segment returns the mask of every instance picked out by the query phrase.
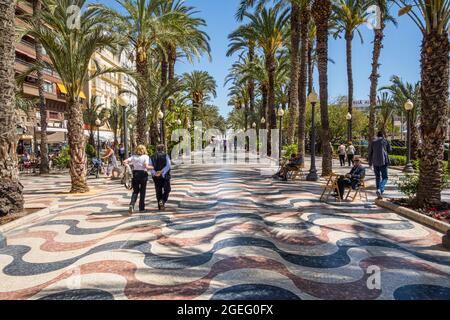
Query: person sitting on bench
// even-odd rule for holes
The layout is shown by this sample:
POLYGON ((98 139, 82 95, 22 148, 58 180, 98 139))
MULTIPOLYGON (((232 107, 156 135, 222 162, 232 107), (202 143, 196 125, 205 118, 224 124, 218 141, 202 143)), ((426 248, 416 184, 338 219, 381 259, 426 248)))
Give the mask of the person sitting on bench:
POLYGON ((284 181, 287 181, 287 176, 288 172, 297 170, 298 167, 301 163, 301 157, 294 153, 295 154, 292 154, 290 159, 288 163, 286 165, 281 168, 279 175, 284 181))
MULTIPOLYGON (((365 176, 365 169, 361 163, 360 157, 355 156, 353 160, 354 161, 354 165, 349 173, 344 176, 339 177, 338 181, 339 195, 343 201, 344 198, 345 187, 351 187, 354 191, 359 186, 360 182, 365 176)), ((335 190, 335 196, 338 196, 338 190, 335 190)))

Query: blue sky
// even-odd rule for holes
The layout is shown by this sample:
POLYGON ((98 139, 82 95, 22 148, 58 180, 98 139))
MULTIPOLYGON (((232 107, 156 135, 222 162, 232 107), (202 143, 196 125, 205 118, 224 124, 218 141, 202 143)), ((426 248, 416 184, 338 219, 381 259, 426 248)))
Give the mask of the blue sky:
MULTIPOLYGON (((228 43, 227 35, 239 26, 234 17, 239 0, 186 0, 187 4, 195 7, 200 11, 199 16, 205 19, 208 25, 205 30, 211 36, 212 59, 211 63, 206 57, 192 65, 183 61, 177 62, 176 71, 179 74, 193 70, 206 70, 216 79, 218 86, 218 96, 214 103, 218 106, 222 115, 226 116, 231 109, 227 104, 227 91, 224 87, 224 80, 234 59, 225 57, 228 43)), ((406 81, 413 82, 418 81, 420 77, 420 56, 421 34, 409 17, 405 16, 398 18, 398 28, 391 24, 387 26, 383 52, 382 50, 380 73, 380 85, 389 84, 389 78, 393 75, 398 75, 406 81)), ((353 47, 354 100, 367 100, 370 85, 369 78, 371 67, 371 62, 373 31, 364 26, 360 29, 364 39, 364 44, 360 42, 359 37, 354 36, 353 47)), ((347 94, 347 87, 345 41, 341 39, 335 40, 331 39, 329 45, 329 56, 335 63, 329 65, 329 93, 330 99, 347 94)), ((317 72, 315 78, 315 86, 317 89, 317 72)), ((395 6, 392 13, 396 15, 397 10, 395 6)), ((109 0, 105 3, 115 3, 109 0)))

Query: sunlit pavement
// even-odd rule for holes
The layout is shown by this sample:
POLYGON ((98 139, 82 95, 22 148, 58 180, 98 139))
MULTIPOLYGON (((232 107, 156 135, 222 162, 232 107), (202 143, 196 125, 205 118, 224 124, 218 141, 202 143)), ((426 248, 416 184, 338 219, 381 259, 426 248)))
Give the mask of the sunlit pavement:
MULTIPOLYGON (((373 205, 373 186, 368 202, 326 204, 318 201, 322 184, 303 181, 283 182, 267 177, 267 168, 245 165, 180 166, 173 171, 172 192, 166 212, 157 212, 152 183, 148 189, 148 212, 126 216, 130 193, 116 181, 90 179, 91 192, 84 195, 68 195, 70 179, 66 176, 23 177, 28 207, 51 206, 51 213, 30 224, 24 224, 6 233, 8 246, 0 251, 0 299, 450 299, 450 252, 441 247, 441 234, 373 205)), ((373 184, 373 172, 368 171, 369 186, 373 184)), ((387 192, 394 194, 391 186, 387 192)))

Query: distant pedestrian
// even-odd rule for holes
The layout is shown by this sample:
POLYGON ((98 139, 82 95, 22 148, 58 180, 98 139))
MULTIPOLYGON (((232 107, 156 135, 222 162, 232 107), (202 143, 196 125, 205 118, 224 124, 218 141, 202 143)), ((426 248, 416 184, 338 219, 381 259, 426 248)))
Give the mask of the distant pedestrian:
POLYGON ((119 156, 121 163, 122 166, 123 164, 123 163, 125 159, 126 155, 125 152, 125 148, 123 144, 120 144, 119 151, 119 156))
POLYGON ((139 195, 139 211, 144 213, 145 209, 145 200, 148 177, 148 173, 147 170, 151 170, 154 168, 150 165, 150 161, 145 145, 139 145, 136 149, 136 154, 125 160, 124 161, 124 165, 133 165, 133 175, 132 182, 133 192, 130 203, 129 208, 129 212, 131 215, 134 211, 134 207, 139 195))
POLYGON ((370 145, 368 155, 369 166, 373 168, 375 173, 376 181, 376 186, 377 190, 376 193, 378 199, 382 199, 388 179, 388 166, 390 165, 389 154, 391 151, 391 147, 389 143, 385 138, 382 132, 380 131, 370 145))
POLYGON ((157 152, 151 157, 150 161, 150 165, 155 168, 151 171, 155 187, 156 194, 158 205, 158 210, 165 210, 165 205, 168 200, 169 195, 171 191, 170 176, 171 165, 171 161, 168 155, 166 154, 164 145, 157 145, 157 152))
POLYGON ((356 150, 351 141, 349 143, 348 141, 348 146, 346 150, 347 158, 348 162, 348 166, 353 166, 354 164, 354 156, 356 152, 356 150))
POLYGON ((344 143, 340 143, 342 144, 338 147, 338 153, 341 167, 345 166, 346 151, 346 147, 344 143))
POLYGON ((108 163, 107 171, 106 175, 109 177, 114 170, 116 169, 117 172, 118 168, 118 165, 116 156, 114 150, 114 148, 115 147, 108 144, 106 145, 106 149, 105 156, 102 158, 105 159, 108 163))

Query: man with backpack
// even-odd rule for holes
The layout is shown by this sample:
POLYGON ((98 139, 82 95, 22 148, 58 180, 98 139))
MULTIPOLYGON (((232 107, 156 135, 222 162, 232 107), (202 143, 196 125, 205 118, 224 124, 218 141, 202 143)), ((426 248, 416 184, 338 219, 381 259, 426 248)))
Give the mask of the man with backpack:
POLYGON ((156 153, 152 156, 150 160, 151 164, 154 168, 151 172, 155 187, 156 194, 158 205, 158 210, 165 210, 165 205, 168 199, 171 190, 170 179, 171 162, 170 157, 166 154, 164 145, 158 145, 156 149, 156 153))

